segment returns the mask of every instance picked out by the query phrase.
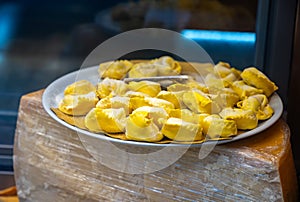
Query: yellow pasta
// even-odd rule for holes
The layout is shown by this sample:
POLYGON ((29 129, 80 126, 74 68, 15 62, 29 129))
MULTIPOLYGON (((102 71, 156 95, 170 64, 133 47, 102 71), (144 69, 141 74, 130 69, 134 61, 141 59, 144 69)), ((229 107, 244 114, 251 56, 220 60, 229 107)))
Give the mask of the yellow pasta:
POLYGON ((218 138, 220 137, 225 138, 236 135, 237 133, 237 125, 235 121, 231 120, 223 119, 220 117, 216 115, 209 115, 203 119, 202 122, 203 130, 204 134, 208 136, 208 138, 213 139, 218 138))
POLYGON ((120 80, 105 78, 104 80, 98 83, 97 90, 97 94, 99 98, 104 98, 108 96, 110 97, 117 96, 121 96, 123 95, 129 90, 127 84, 124 82, 120 80))
POLYGON ((127 139, 132 140, 140 141, 155 142, 160 141, 163 137, 163 136, 157 125, 154 122, 149 116, 149 112, 144 110, 140 110, 142 111, 135 111, 128 117, 126 126, 126 130, 125 134, 127 139))
POLYGON ((124 78, 126 74, 131 68, 133 64, 127 60, 118 60, 120 61, 115 61, 111 62, 101 63, 99 66, 98 73, 99 71, 100 78, 105 78, 120 79, 124 78))
POLYGON ((259 89, 262 89, 265 95, 268 97, 275 91, 278 89, 274 82, 273 82, 264 74, 257 69, 253 67, 249 67, 251 68, 246 68, 241 74, 242 79, 248 84, 254 86, 259 89))
POLYGON ((115 109, 109 108, 111 109, 105 109, 95 108, 95 112, 96 118, 101 129, 106 132, 109 133, 115 133, 124 132, 126 123, 126 115, 124 109, 120 108, 121 109, 115 109))
POLYGON ((186 106, 191 110, 196 113, 212 113, 212 100, 206 94, 201 91, 197 90, 192 90, 194 91, 189 91, 183 94, 183 101, 186 106))
MULTIPOLYGON (((95 133, 105 133, 111 137, 127 140, 153 142, 175 141, 180 142, 198 142, 229 139, 238 134, 238 130, 249 130, 257 128, 259 121, 270 119, 274 112, 267 98, 279 88, 261 72, 253 67, 241 71, 231 67, 229 63, 220 62, 211 68, 203 77, 204 84, 191 79, 184 81, 176 82, 167 86, 162 85, 158 82, 145 80, 126 83, 122 79, 126 77, 138 78, 143 77, 180 75, 183 67, 181 63, 168 56, 164 56, 150 61, 135 62, 124 60, 109 62, 100 64, 98 69, 100 78, 105 78, 95 85, 86 80, 81 80, 67 86, 64 91, 64 96, 59 103, 58 110, 67 116, 77 116, 81 118, 80 127, 95 133)), ((76 125, 76 121, 71 122, 76 125)))
POLYGON ((93 84, 86 80, 81 80, 76 82, 75 82, 70 85, 67 86, 64 91, 64 95, 78 95, 87 94, 91 92, 96 92, 96 88, 93 84))
POLYGON ((202 127, 198 124, 190 123, 178 118, 169 118, 164 124, 162 130, 161 130, 163 134, 167 137, 172 140, 181 141, 196 141, 201 140, 204 138, 202 132, 202 127))
POLYGON ((224 108, 220 113, 220 115, 223 119, 228 120, 233 120, 236 122, 237 126, 237 128, 243 130, 247 130, 252 129, 256 127, 258 123, 258 120, 256 116, 255 112, 254 112, 250 110, 246 110, 235 108, 224 108))
POLYGON ((153 77, 158 76, 158 69, 156 65, 149 63, 137 63, 139 64, 135 64, 131 69, 128 74, 128 77, 131 78, 149 77, 153 77))
POLYGON ((152 97, 154 97, 161 91, 161 87, 159 83, 150 81, 141 81, 139 82, 131 82, 128 84, 128 88, 133 91, 140 92, 148 95, 152 97))
POLYGON ((181 73, 181 69, 182 69, 180 64, 172 58, 168 56, 164 56, 157 59, 151 61, 149 62, 153 64, 157 67, 158 71, 158 75, 161 76, 179 75, 181 73))

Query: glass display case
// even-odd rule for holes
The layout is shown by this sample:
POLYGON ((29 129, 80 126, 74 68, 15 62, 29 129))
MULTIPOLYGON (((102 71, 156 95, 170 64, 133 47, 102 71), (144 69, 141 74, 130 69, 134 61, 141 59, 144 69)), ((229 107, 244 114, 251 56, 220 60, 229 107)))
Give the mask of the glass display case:
MULTIPOLYGON (((0 172, 12 172, 12 152, 15 126, 17 118, 19 100, 22 95, 46 87, 50 82, 67 73, 78 69, 87 55, 102 42, 109 38, 125 31, 139 28, 152 27, 174 30, 186 37, 195 41, 203 47, 215 62, 224 61, 239 69, 254 65, 267 74, 280 88, 278 92, 286 106, 289 100, 287 96, 294 35, 297 0, 284 1, 280 0, 255 0, 249 1, 227 0, 165 0, 161 1, 155 0, 121 1, 115 0, 107 1, 85 0, 63 1, 30 1, 0 1, 0 172)), ((148 53, 132 55, 129 57, 152 57, 148 53)))

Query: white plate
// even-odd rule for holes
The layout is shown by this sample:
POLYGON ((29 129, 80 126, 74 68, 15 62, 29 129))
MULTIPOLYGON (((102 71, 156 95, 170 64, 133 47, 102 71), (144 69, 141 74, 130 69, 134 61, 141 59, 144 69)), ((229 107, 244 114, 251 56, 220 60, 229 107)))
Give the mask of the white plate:
MULTIPOLYGON (((68 74, 56 80, 49 85, 45 90, 43 94, 42 101, 44 107, 47 113, 55 120, 59 123, 73 130, 86 135, 109 141, 142 146, 154 146, 163 147, 167 145, 165 144, 149 143, 145 142, 127 141, 122 140, 113 138, 100 134, 93 133, 85 130, 80 129, 65 122, 57 117, 55 113, 50 108, 57 108, 59 102, 63 97, 63 92, 67 85, 71 84, 76 81, 83 79, 88 80, 96 85, 99 80, 98 74, 97 72, 98 66, 94 66, 76 71, 68 74)), ((217 144, 222 144, 235 141, 249 137, 259 133, 266 129, 275 123, 281 116, 283 109, 283 105, 281 100, 278 94, 274 93, 269 101, 270 106, 273 108, 274 112, 273 116, 269 119, 265 121, 260 122, 256 128, 245 132, 228 140, 221 140, 217 142, 217 144)), ((209 141, 199 144, 193 144, 190 146, 200 146, 204 144, 216 144, 215 141, 209 141)), ((170 143, 169 142, 168 146, 187 146, 186 144, 170 143)))

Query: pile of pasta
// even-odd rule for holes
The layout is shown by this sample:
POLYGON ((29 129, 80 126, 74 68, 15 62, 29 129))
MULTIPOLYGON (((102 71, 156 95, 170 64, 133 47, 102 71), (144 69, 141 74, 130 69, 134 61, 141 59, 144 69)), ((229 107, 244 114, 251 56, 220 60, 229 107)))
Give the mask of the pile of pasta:
POLYGON ((95 133, 105 134, 119 139, 152 142, 164 142, 168 141, 183 142, 201 142, 205 141, 229 139, 239 134, 239 131, 255 129, 259 122, 270 118, 274 112, 268 101, 270 97, 278 88, 267 76, 254 67, 250 67, 240 71, 232 67, 228 63, 220 62, 211 68, 204 77, 204 83, 192 78, 184 82, 174 82, 167 86, 162 86, 161 83, 148 80, 125 82, 123 78, 140 78, 180 75, 182 71, 181 63, 168 56, 164 56, 156 59, 136 63, 126 60, 120 60, 100 64, 98 71, 101 80, 96 86, 86 80, 81 80, 67 86, 64 91, 64 97, 60 102, 58 108, 54 110, 59 117, 65 121, 69 120, 66 116, 73 117, 71 124, 95 133))

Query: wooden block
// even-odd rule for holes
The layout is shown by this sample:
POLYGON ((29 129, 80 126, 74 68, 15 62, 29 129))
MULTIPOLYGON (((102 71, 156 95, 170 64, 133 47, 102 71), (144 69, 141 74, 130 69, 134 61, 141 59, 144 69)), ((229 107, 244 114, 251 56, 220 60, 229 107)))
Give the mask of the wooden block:
MULTIPOLYGON (((191 148, 175 163, 161 170, 147 174, 129 174, 116 171, 97 162, 86 149, 84 145, 88 143, 97 148, 97 141, 80 139, 77 133, 61 125, 51 118, 44 110, 41 103, 42 90, 22 97, 19 110, 19 114, 15 136, 14 161, 15 176, 19 199, 26 201, 101 201, 105 200, 112 201, 297 201, 298 197, 296 177, 289 138, 290 138, 289 129, 285 122, 281 120, 265 131, 250 138, 228 144, 216 146, 212 152, 204 159, 198 159, 199 148, 191 148)), ((114 162, 135 164, 119 157, 108 150, 104 153, 95 155, 106 155, 114 162)), ((139 153, 147 152, 147 148, 122 145, 116 145, 122 149, 129 150, 139 153)), ((147 165, 138 165, 142 168, 147 165)))

